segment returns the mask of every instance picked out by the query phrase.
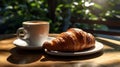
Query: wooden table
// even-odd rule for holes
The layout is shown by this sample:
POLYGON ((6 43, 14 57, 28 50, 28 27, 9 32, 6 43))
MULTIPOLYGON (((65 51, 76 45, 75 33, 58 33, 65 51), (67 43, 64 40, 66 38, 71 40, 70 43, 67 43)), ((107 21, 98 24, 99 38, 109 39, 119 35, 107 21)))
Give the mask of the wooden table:
MULTIPOLYGON (((12 42, 16 39, 15 35, 0 35, 0 67, 81 67, 79 66, 84 67, 120 67, 120 38, 118 38, 114 36, 112 37, 113 36, 107 37, 106 35, 104 36, 96 36, 96 40, 97 40, 102 43, 104 44, 104 48, 103 51, 98 52, 94 54, 85 56, 69 57, 61 57, 48 55, 42 50, 33 50, 35 51, 29 50, 21 50, 14 46, 12 42)), ((55 35, 49 35, 52 36, 57 36, 55 35)))

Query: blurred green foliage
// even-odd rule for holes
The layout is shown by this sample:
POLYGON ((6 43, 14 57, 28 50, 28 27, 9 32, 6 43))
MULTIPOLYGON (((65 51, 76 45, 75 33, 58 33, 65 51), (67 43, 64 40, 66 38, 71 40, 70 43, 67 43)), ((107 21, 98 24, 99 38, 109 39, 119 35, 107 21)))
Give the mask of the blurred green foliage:
POLYGON ((0 28, 1 32, 0 33, 15 33, 18 28, 22 26, 22 22, 24 21, 33 20, 41 20, 50 21, 50 20, 47 16, 47 12, 48 12, 47 8, 47 4, 46 4, 45 0, 39 0, 41 1, 35 0, 3 0, 1 3, 3 4, 1 8, 2 8, 0 14, 3 18, 1 19, 3 20, 1 24, 0 22, 0 28))
MULTIPOLYGON (((100 20, 104 21, 109 20, 120 20, 120 11, 115 8, 116 5, 120 5, 120 0, 105 0, 105 2, 109 8, 104 8, 104 5, 101 6, 101 4, 95 0, 55 0, 53 1, 57 1, 57 5, 55 13, 56 17, 56 21, 51 28, 50 32, 53 33, 58 33, 63 31, 65 31, 60 29, 66 29, 71 25, 70 20, 71 17, 76 18, 86 19, 91 20, 100 20)), ((4 0, 0 1, 0 14, 2 21, 1 23, 0 21, 0 33, 4 34, 7 33, 15 33, 18 28, 22 26, 22 22, 24 21, 31 20, 42 20, 49 21, 52 25, 52 21, 48 16, 48 7, 47 0, 4 0)), ((92 27, 92 29, 97 30, 101 29, 103 30, 107 30, 108 28, 104 25, 99 25, 95 24, 91 26, 90 26, 86 24, 77 23, 75 26, 75 27, 84 28, 88 29, 92 27)))

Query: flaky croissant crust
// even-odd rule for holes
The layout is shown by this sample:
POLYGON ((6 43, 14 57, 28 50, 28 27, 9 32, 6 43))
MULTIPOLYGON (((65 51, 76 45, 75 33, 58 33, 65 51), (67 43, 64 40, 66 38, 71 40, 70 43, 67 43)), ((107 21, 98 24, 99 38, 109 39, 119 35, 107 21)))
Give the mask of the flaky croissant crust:
POLYGON ((79 51, 89 48, 94 47, 95 43, 95 39, 93 35, 82 30, 77 28, 70 28, 70 29, 65 32, 64 32, 60 34, 54 39, 51 41, 47 41, 43 44, 43 48, 50 50, 57 51, 79 51))

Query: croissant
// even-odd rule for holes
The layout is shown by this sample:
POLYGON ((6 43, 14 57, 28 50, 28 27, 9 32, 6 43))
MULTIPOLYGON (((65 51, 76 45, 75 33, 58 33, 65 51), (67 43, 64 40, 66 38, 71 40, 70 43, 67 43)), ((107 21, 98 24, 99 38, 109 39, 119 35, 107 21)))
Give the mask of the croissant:
POLYGON ((75 28, 71 28, 67 30, 67 31, 60 34, 54 39, 53 40, 44 42, 43 47, 48 50, 59 51, 79 51, 93 47, 94 47, 95 43, 95 39, 93 35, 82 30, 82 29, 75 28))

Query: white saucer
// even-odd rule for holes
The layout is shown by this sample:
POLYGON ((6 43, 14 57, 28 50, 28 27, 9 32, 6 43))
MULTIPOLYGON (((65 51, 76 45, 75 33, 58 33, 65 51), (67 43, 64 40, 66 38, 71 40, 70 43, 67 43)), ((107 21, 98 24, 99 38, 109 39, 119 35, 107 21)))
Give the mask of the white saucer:
POLYGON ((46 48, 45 51, 46 53, 51 55, 62 56, 76 56, 87 55, 95 53, 102 50, 103 48, 103 44, 97 41, 96 40, 95 47, 93 48, 88 50, 77 52, 66 52, 52 51, 48 51, 46 48))
MULTIPOLYGON (((33 49, 33 50, 37 49, 41 49, 43 47, 39 46, 30 46, 27 41, 23 40, 22 40, 18 38, 19 39, 14 40, 13 43, 14 45, 22 49, 33 49)), ((55 38, 53 37, 49 37, 48 36, 47 41, 49 41, 51 40, 55 38)))

